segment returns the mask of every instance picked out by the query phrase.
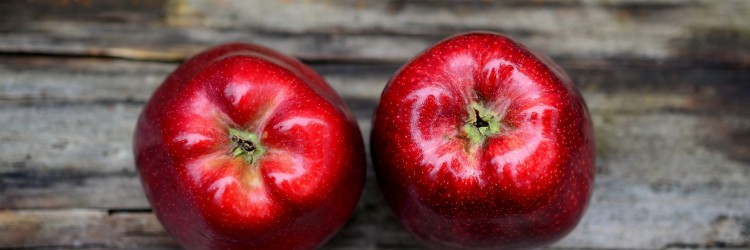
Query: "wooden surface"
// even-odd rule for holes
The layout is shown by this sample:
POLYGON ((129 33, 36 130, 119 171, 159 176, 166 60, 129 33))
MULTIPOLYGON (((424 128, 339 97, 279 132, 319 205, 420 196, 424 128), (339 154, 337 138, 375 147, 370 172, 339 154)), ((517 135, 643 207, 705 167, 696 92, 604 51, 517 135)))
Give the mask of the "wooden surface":
MULTIPOLYGON (((181 60, 206 47, 227 41, 247 41, 259 43, 301 58, 324 76, 356 113, 365 141, 369 141, 370 117, 385 83, 403 62, 436 41, 461 31, 488 30, 504 33, 551 56, 572 76, 592 111, 597 139, 597 179, 590 209, 574 232, 550 248, 637 249, 750 248, 750 1, 647 1, 625 0, 597 1, 550 0, 536 1, 442 1, 410 0, 384 1, 309 0, 247 1, 215 0, 134 0, 112 1, 84 0, 26 1, 0 1, 0 179, 0 249, 168 249, 179 248, 156 221, 143 194, 132 160, 131 138, 137 116, 151 93, 181 60)), ((348 224, 325 247, 329 249, 412 249, 421 247, 401 228, 384 202, 369 168, 367 182, 357 210, 348 224)))

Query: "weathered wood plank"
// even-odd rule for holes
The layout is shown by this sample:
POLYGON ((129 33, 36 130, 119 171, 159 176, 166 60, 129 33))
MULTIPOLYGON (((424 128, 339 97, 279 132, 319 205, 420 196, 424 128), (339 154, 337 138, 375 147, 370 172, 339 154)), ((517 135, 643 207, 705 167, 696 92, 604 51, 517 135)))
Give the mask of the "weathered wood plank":
POLYGON ((340 0, 318 1, 223 1, 193 0, 125 1, 121 3, 105 3, 101 1, 48 1, 3 1, 0 8, 4 14, 0 22, 0 53, 34 53, 107 56, 152 60, 180 60, 207 46, 228 41, 253 41, 308 60, 381 61, 402 62, 431 44, 449 35, 470 30, 487 30, 505 33, 554 57, 679 59, 704 64, 716 63, 744 68, 750 67, 750 14, 750 2, 740 0, 730 1, 691 0, 687 1, 532 1, 362 1, 340 0), (55 14, 47 16, 49 6, 56 6, 55 14))
POLYGON ((701 245, 724 245, 749 247, 750 241, 750 231, 740 228, 750 220, 750 169, 747 161, 732 159, 730 154, 706 145, 706 140, 717 137, 728 139, 726 135, 717 134, 715 123, 739 122, 736 128, 747 131, 750 121, 747 117, 715 116, 709 117, 675 113, 656 113, 652 114, 622 114, 610 116, 596 113, 598 148, 597 183, 589 212, 578 230, 558 245, 574 247, 586 246, 590 247, 619 246, 627 248, 656 248, 682 243, 701 245), (731 225, 725 225, 726 218, 732 218, 731 225))
MULTIPOLYGON (((750 192, 750 173, 747 161, 732 160, 731 155, 705 144, 705 140, 733 140, 715 132, 717 122, 736 129, 747 129, 750 125, 750 119, 743 117, 698 116, 690 114, 638 114, 609 116, 595 113, 600 148, 596 189, 591 206, 579 229, 558 245, 565 247, 591 247, 658 248, 674 243, 744 245, 750 243, 745 225, 750 221, 750 192)), ((136 177, 129 173, 111 178, 92 174, 90 169, 84 168, 54 177, 23 176, 14 180, 14 174, 32 172, 25 169, 9 174, 3 173, 4 192, 2 205, 31 207, 71 207, 82 206, 120 208, 147 208, 136 177), (77 174, 85 175, 82 181, 78 180, 77 174)), ((383 202, 371 174, 359 209, 350 228, 341 234, 349 236, 344 241, 353 244, 406 244, 397 242, 388 243, 387 239, 394 236, 395 221, 383 202)), ((738 146, 722 142, 718 145, 746 147, 746 141, 740 141, 738 146)), ((98 115, 90 109, 84 113, 98 115)))
MULTIPOLYGON (((683 108, 706 111, 717 110, 724 112, 745 112, 744 103, 748 101, 744 93, 750 93, 750 74, 747 70, 693 68, 681 62, 662 62, 650 60, 592 60, 564 58, 558 61, 583 91, 600 94, 604 97, 634 95, 648 99, 649 105, 623 98, 619 100, 596 100, 594 105, 588 105, 593 109, 644 111, 645 108, 683 108)), ((4 76, 0 81, 0 101, 26 102, 38 100, 80 102, 145 102, 157 86, 177 65, 172 63, 143 62, 96 58, 55 58, 35 56, 0 56, 0 73, 4 76)), ((313 69, 320 73, 344 98, 376 100, 390 77, 399 68, 401 64, 312 64, 313 69)))
MULTIPOLYGON (((404 60, 444 37, 458 32, 480 29, 505 33, 554 57, 571 74, 590 106, 597 135, 597 179, 590 209, 576 231, 552 248, 750 248, 750 133, 750 19, 750 1, 670 0, 645 1, 635 0, 599 1, 567 0, 518 1, 369 1, 347 0, 307 1, 244 1, 180 0, 108 1, 0 1, 0 79, 0 194, 0 248, 63 249, 177 249, 150 212, 133 167, 130 142, 137 113, 153 90, 177 64, 121 60, 91 57, 116 57, 141 60, 178 61, 206 47, 225 41, 253 41, 312 62, 327 62, 314 65, 354 109, 367 141, 369 137, 370 117, 385 82, 404 60)), ((352 220, 325 248, 334 249, 418 248, 385 205, 369 165, 366 187, 352 220)))
POLYGON ((109 214, 105 211, 85 209, 71 209, 67 210, 36 210, 0 211, 0 248, 63 249, 88 249, 92 248, 99 249, 179 249, 179 247, 163 229, 152 213, 121 213, 109 214))
MULTIPOLYGON (((552 248, 604 248, 615 249, 622 248, 705 247, 723 247, 744 248, 749 246, 746 226, 750 220, 747 214, 743 215, 736 213, 747 207, 748 197, 713 197, 711 188, 701 188, 692 191, 700 194, 684 197, 678 187, 643 187, 613 178, 599 179, 591 208, 581 224, 572 234, 552 248), (727 198, 732 207, 727 214, 727 207, 717 206, 716 202, 727 204, 727 198), (712 213, 718 216, 704 218, 703 215, 712 213), (709 212, 696 211, 696 207, 709 212)), ((111 215, 97 210, 76 210, 26 211, 0 211, 0 247, 43 247, 66 248, 90 247, 101 248, 175 248, 174 244, 150 214, 124 212, 111 215)), ((374 182, 370 180, 354 215, 349 224, 327 245, 326 249, 345 249, 420 248, 397 223, 395 219, 383 202, 374 182)), ((733 189, 735 194, 743 192, 747 186, 719 187, 719 189, 733 189)))
MULTIPOLYGON (((625 64, 589 64, 576 61, 563 64, 579 85, 592 111, 598 139, 598 178, 590 210, 576 231, 555 246, 565 248, 633 248, 750 246, 750 210, 750 144, 750 116, 747 111, 750 71, 695 69, 676 66, 656 67, 625 64)), ((46 228, 44 233, 28 234, 34 239, 20 245, 19 241, 0 240, 0 247, 34 247, 73 248, 79 246, 98 248, 172 247, 162 239, 163 231, 137 245, 122 245, 122 234, 108 234, 89 241, 80 241, 66 228, 91 227, 103 230, 113 218, 104 211, 139 210, 148 209, 133 166, 130 150, 130 138, 137 114, 152 90, 175 65, 164 63, 138 62, 107 59, 40 59, 36 57, 4 57, 0 62, 0 118, 2 122, 0 160, 0 207, 15 220, 48 221, 68 226, 46 228), (67 219, 63 215, 78 208, 99 208, 67 219), (42 214, 28 213, 27 209, 42 209, 42 214), (64 235, 56 240, 52 235, 64 235)), ((330 248, 413 248, 417 246, 399 226, 385 204, 369 168, 367 183, 357 211, 349 224, 330 244, 330 248)), ((399 65, 334 65, 315 66, 344 97, 358 115, 365 139, 369 138, 370 116, 383 85, 399 65)), ((10 228, 11 222, 2 222, 0 227, 10 228)), ((125 212, 123 216, 142 216, 125 212)))
MULTIPOLYGON (((117 103, 85 103, 79 104, 53 103, 36 103, 30 106, 0 105, 0 120, 13 122, 5 124, 0 132, 0 140, 4 141, 0 155, 0 209, 31 208, 84 207, 105 208, 148 208, 133 164, 131 148, 131 138, 137 116, 141 108, 141 104, 117 103)), ((369 135, 370 121, 362 118, 359 126, 369 135)), ((373 105, 367 103, 368 112, 356 112, 360 117, 370 115, 373 105)))
MULTIPOLYGON (((96 58, 58 58, 52 59, 44 57, 0 57, 0 75, 4 76, 0 81, 0 101, 27 102, 39 100, 74 102, 145 102, 156 88, 177 65, 172 63, 139 62, 96 58)), ((322 65, 313 65, 314 69, 322 74, 341 96, 349 98, 374 99, 378 98, 389 77, 398 69, 399 65, 388 64, 384 65, 357 65, 326 64, 322 65)))
MULTIPOLYGON (((123 212, 109 213, 105 211, 90 209, 65 209, 61 210, 30 210, 0 211, 0 249, 14 248, 35 249, 179 249, 179 247, 164 230, 151 212, 123 212)), ((357 217, 343 230, 322 249, 403 249, 407 248, 416 249, 422 249, 393 219, 381 214, 366 214, 374 219, 385 219, 384 222, 376 224, 371 221, 359 227, 353 226, 357 222, 357 217)))

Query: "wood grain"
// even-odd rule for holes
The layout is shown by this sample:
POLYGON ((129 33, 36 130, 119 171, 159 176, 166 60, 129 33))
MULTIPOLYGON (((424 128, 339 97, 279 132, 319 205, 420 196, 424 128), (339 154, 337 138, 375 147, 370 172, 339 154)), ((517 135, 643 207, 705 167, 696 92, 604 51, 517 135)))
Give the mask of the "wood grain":
MULTIPOLYGON (((131 136, 140 110, 159 83, 182 60, 208 46, 227 41, 253 41, 301 58, 322 74, 353 110, 368 141, 371 116, 384 85, 400 64, 434 42, 452 34, 470 30, 489 30, 508 34, 528 45, 551 55, 573 78, 592 112, 597 138, 597 178, 590 208, 575 231, 551 248, 570 249, 637 249, 750 248, 750 108, 750 1, 665 0, 649 1, 627 0, 603 1, 553 0, 531 1, 364 1, 356 0, 282 1, 144 0, 114 1, 9 0, 0 2, 0 64, 0 234, 0 249, 173 249, 178 247, 156 221, 144 196, 132 161, 131 136)), ((377 186, 372 166, 368 166, 367 182, 356 211, 349 223, 326 245, 326 249, 416 249, 421 248, 394 219, 377 186)))
POLYGON ((343 0, 299 1, 293 0, 263 1, 153 0, 107 2, 103 1, 29 1, 12 0, 0 2, 0 11, 13 14, 0 17, 0 53, 36 53, 117 57, 144 60, 180 60, 210 45, 231 41, 250 41, 269 46, 310 61, 337 61, 402 62, 437 41, 453 34, 473 30, 486 30, 507 34, 532 47, 556 57, 601 58, 643 58, 663 60, 683 60, 698 64, 718 64, 744 68, 750 67, 750 3, 742 0, 713 1, 707 0, 665 1, 572 1, 568 0, 538 1, 375 1, 343 0), (54 15, 48 15, 50 8, 55 8, 54 15))
MULTIPOLYGON (((747 246, 750 199, 750 146, 744 138, 750 137, 750 117, 746 108, 750 101, 746 96, 750 71, 703 69, 698 70, 666 65, 657 70, 650 66, 567 62, 563 67, 574 77, 591 109, 597 134, 597 174, 596 190, 587 215, 575 232, 555 246, 565 248, 658 248, 672 246, 747 246)), ((176 65, 167 63, 140 62, 95 58, 67 58, 50 60, 46 57, 24 56, 5 56, 0 61, 2 96, 0 103, 0 120, 9 121, 0 132, 0 138, 4 143, 0 152, 1 208, 10 210, 16 220, 37 216, 57 216, 81 208, 105 215, 109 211, 149 211, 133 166, 130 139, 136 118, 147 98, 160 81, 176 65), (41 209, 52 214, 15 214, 29 209, 41 209)), ((329 245, 333 248, 412 248, 418 246, 398 225, 382 199, 370 168, 367 185, 353 220, 329 245)), ((365 138, 369 139, 370 117, 384 84, 398 65, 327 65, 315 66, 343 97, 356 113, 365 138)), ((117 235, 104 235, 102 241, 81 243, 88 246, 121 247, 117 235)), ((41 237, 37 242, 52 246, 76 246, 68 240, 41 237)), ((17 241, 0 241, 0 247, 20 246, 17 241)), ((98 215, 92 220, 103 221, 110 220, 109 216, 98 215)), ((48 229, 65 236, 70 233, 53 228, 48 229)), ((60 222, 78 225, 78 220, 64 220, 60 222)))
POLYGON ((152 213, 115 213, 109 214, 105 211, 86 209, 70 209, 66 210, 21 210, 0 212, 0 247, 34 248, 71 249, 79 248, 120 249, 180 249, 177 245, 165 232, 152 213))

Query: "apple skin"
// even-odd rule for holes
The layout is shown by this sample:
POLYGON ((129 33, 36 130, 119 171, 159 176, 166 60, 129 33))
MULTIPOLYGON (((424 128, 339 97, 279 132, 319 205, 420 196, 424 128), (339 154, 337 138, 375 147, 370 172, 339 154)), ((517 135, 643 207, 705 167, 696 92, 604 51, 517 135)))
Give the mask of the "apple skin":
POLYGON ((561 239, 577 225, 587 207, 591 195, 595 169, 594 135, 588 110, 580 95, 564 72, 545 56, 535 54, 520 44, 500 34, 476 32, 457 35, 438 43, 406 63, 385 87, 375 114, 371 143, 372 156, 379 185, 388 203, 402 224, 416 239, 433 248, 448 249, 517 249, 541 247, 561 239))
POLYGON ((190 59, 175 70, 156 91, 146 105, 138 121, 134 137, 134 158, 147 196, 159 220, 182 247, 189 249, 310 249, 319 247, 334 235, 352 214, 361 193, 365 176, 365 157, 363 141, 355 119, 343 101, 321 77, 299 61, 258 45, 234 43, 214 47, 190 59))

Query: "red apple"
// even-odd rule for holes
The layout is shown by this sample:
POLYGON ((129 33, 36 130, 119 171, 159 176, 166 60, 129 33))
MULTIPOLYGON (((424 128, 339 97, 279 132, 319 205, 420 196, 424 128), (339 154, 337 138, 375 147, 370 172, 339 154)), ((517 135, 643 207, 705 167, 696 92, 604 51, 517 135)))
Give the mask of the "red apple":
POLYGON ((520 44, 504 36, 490 33, 468 33, 449 38, 426 50, 402 67, 386 86, 376 113, 371 141, 372 155, 379 184, 389 204, 408 231, 421 241, 434 248, 527 248, 544 246, 562 238, 576 226, 588 204, 594 178, 594 137, 587 107, 568 77, 546 57, 536 55, 520 44))
POLYGON ((146 194, 158 218, 168 231, 185 249, 309 249, 321 246, 346 222, 353 211, 363 188, 365 163, 363 142, 355 119, 342 100, 324 80, 301 62, 266 48, 249 44, 227 44, 210 49, 194 57, 175 70, 155 92, 141 114, 134 136, 134 156, 146 194))

